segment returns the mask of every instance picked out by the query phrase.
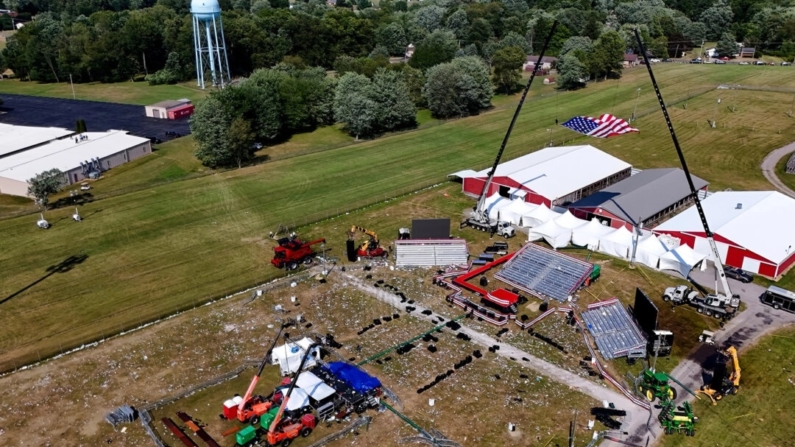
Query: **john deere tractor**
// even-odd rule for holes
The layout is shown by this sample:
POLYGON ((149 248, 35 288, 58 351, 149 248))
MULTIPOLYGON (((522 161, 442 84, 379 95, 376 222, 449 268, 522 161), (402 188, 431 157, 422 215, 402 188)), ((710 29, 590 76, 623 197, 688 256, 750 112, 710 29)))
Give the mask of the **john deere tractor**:
POLYGON ((688 436, 695 436, 695 425, 698 420, 694 415, 692 408, 689 402, 685 401, 682 406, 676 408, 674 401, 668 401, 663 406, 658 418, 666 434, 680 433, 684 433, 688 436))
POLYGON ((669 385, 669 376, 661 372, 655 372, 647 368, 636 382, 636 387, 638 394, 644 396, 650 403, 659 398, 661 402, 675 401, 677 394, 676 389, 669 385))

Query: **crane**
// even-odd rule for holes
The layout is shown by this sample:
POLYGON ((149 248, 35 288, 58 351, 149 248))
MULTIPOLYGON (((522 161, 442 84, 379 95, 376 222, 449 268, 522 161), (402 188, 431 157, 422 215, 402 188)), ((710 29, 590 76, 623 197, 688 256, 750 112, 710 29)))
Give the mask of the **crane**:
POLYGON ((713 257, 717 275, 723 289, 723 295, 718 291, 716 278, 716 294, 707 296, 706 303, 719 306, 728 305, 734 308, 738 308, 740 304, 740 296, 732 293, 723 268, 721 257, 712 233, 710 229, 700 200, 685 159, 659 88, 657 84, 644 46, 637 28, 635 28, 634 33, 637 41, 663 114, 670 134, 688 183, 698 213, 704 229, 713 257))
POLYGON ((486 204, 486 200, 497 168, 530 88, 539 68, 542 64, 541 62, 557 27, 557 20, 552 25, 549 33, 545 41, 530 78, 524 89, 522 95, 500 147, 491 169, 488 173, 483 189, 476 204, 473 208, 473 216, 461 222, 461 227, 469 226, 478 230, 491 232, 491 234, 497 233, 507 238, 515 235, 515 230, 510 224, 497 222, 493 223, 490 218, 486 204))
POLYGON ((356 250, 356 255, 359 257, 383 257, 387 256, 387 252, 383 248, 379 246, 379 240, 377 235, 375 232, 359 226, 353 225, 348 233, 349 237, 349 240, 354 241, 356 231, 359 231, 369 236, 369 240, 362 243, 356 250))
POLYGON ((248 422, 255 426, 259 422, 261 415, 268 411, 272 406, 272 402, 266 400, 260 396, 252 397, 255 388, 265 367, 268 363, 272 352, 284 329, 287 325, 283 322, 272 344, 264 357, 243 398, 238 405, 236 414, 225 414, 229 420, 236 416, 239 421, 244 422, 248 422))
POLYGON ((724 395, 735 394, 738 392, 740 386, 741 372, 737 351, 734 346, 730 346, 725 350, 720 353, 731 358, 733 370, 729 376, 725 378, 725 373, 721 367, 719 373, 717 368, 712 383, 706 385, 701 388, 700 393, 707 395, 712 401, 713 405, 716 405, 718 400, 722 399, 724 395))
POLYGON ((296 386, 298 377, 303 370, 307 359, 311 354, 312 350, 320 344, 314 342, 305 352, 295 376, 283 398, 281 404, 270 425, 267 434, 267 441, 269 445, 276 445, 282 442, 285 446, 293 439, 299 436, 307 437, 315 427, 317 423, 317 419, 312 414, 305 414, 297 421, 291 421, 284 424, 281 423, 281 418, 293 391, 296 386))

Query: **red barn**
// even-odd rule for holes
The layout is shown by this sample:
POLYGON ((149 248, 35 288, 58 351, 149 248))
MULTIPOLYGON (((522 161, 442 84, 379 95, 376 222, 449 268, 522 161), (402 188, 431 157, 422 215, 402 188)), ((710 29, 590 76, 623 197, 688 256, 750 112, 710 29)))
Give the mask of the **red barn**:
MULTIPOLYGON (((500 164, 497 168, 487 196, 498 193, 501 186, 517 197, 523 197, 527 203, 544 204, 549 207, 564 205, 578 200, 623 179, 630 177, 631 165, 590 145, 557 147, 546 148, 500 164)), ((485 185, 489 168, 477 172, 472 170, 460 171, 449 176, 462 179, 462 189, 465 194, 478 198, 485 185)))
MULTIPOLYGON (((705 214, 717 245, 721 260, 724 264, 769 277, 777 277, 783 274, 795 261, 795 200, 778 192, 768 191, 727 191, 715 193, 702 201, 705 214)), ((655 228, 655 232, 679 238, 681 242, 702 253, 711 253, 699 216, 694 206, 655 228)))
MULTIPOLYGON (((582 219, 589 220, 595 217, 601 222, 614 228, 623 226, 629 230, 641 224, 646 228, 650 227, 693 202, 684 172, 679 168, 644 169, 634 175, 575 202, 568 207, 572 214, 582 219)), ((708 182, 696 176, 692 177, 696 189, 706 191, 708 182)))

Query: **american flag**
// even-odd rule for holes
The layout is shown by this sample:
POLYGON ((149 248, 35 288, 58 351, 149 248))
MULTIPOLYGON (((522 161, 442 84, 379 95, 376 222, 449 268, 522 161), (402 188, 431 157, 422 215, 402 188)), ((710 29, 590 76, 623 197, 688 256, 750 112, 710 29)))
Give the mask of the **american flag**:
POLYGON ((604 114, 597 118, 582 116, 575 117, 561 124, 565 127, 585 135, 600 138, 607 138, 631 132, 639 132, 639 130, 630 126, 626 121, 609 114, 604 114))

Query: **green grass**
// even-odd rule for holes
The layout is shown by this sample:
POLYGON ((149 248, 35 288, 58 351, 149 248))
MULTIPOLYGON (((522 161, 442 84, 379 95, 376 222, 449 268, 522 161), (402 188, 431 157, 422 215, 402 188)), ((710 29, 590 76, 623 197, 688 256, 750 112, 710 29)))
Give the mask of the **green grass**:
POLYGON ((795 404, 795 363, 792 353, 795 348, 795 329, 788 328, 765 337, 747 351, 740 351, 739 359, 742 370, 741 387, 738 395, 728 396, 713 407, 706 398, 695 404, 694 409, 700 420, 696 427, 696 436, 692 438, 681 435, 665 435, 661 446, 668 447, 686 446, 701 447, 724 447, 790 446, 795 438, 795 429, 789 417, 795 404))
MULTIPOLYGON (((141 159, 139 169, 119 170, 95 186, 100 199, 105 190, 123 189, 150 175, 153 187, 112 195, 84 206, 80 213, 87 218, 79 225, 69 221, 69 209, 50 211, 47 216, 54 227, 45 233, 37 229, 29 216, 0 221, 4 257, 0 261, 0 301, 42 278, 48 267, 81 252, 89 257, 71 270, 54 274, 0 305, 0 369, 6 369, 113 332, 148 321, 211 298, 221 296, 281 274, 269 265, 271 245, 262 238, 281 224, 303 224, 424 186, 444 181, 446 174, 465 168, 483 168, 492 161, 513 112, 511 107, 498 108, 475 117, 311 153, 312 142, 307 143, 308 155, 278 160, 238 170, 193 178, 186 148, 176 160, 141 159), (162 183, 163 178, 181 174, 173 165, 188 173, 185 180, 162 183), (34 325, 47 330, 29 330, 34 325)), ((758 166, 768 151, 794 139, 795 129, 782 125, 776 109, 785 94, 761 91, 737 92, 738 112, 720 111, 719 129, 706 129, 706 120, 714 114, 715 90, 689 102, 687 111, 676 105, 671 110, 693 173, 712 181, 712 188, 769 188, 758 166)), ((657 106, 644 71, 632 70, 623 80, 597 83, 582 91, 562 93, 527 102, 504 155, 507 160, 541 148, 551 138, 555 144, 593 144, 639 167, 679 166, 660 112, 641 117, 636 124, 643 132, 610 140, 587 140, 554 124, 554 118, 608 112, 628 117, 633 109, 635 88, 643 87, 638 112, 652 111, 657 106)), ((795 80, 785 69, 761 67, 751 73, 743 67, 672 65, 658 67, 658 77, 668 102, 725 83, 795 86, 795 80)), ((422 216, 421 207, 413 216, 422 216)), ((408 225, 408 219, 395 224, 408 225)))
MULTIPOLYGON (((166 85, 150 86, 147 82, 91 83, 74 84, 75 99, 146 105, 169 99, 187 98, 195 103, 205 97, 207 93, 196 86, 194 80, 174 85, 166 85)), ((0 80, 0 94, 5 93, 73 99, 72 88, 68 82, 54 83, 23 82, 17 79, 0 80)))

